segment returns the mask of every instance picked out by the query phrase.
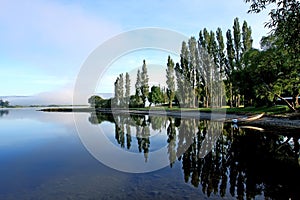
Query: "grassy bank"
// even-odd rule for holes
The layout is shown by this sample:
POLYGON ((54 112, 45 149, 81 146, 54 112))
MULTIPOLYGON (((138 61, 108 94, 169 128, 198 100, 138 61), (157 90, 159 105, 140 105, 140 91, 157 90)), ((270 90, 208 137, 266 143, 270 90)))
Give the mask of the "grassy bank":
MULTIPOLYGON (((160 106, 141 108, 131 108, 128 110, 135 111, 150 111, 148 110, 155 111, 161 111, 163 110, 171 112, 174 111, 193 112, 197 111, 210 113, 211 112, 218 113, 216 112, 231 114, 244 115, 248 115, 264 113, 268 116, 281 117, 287 117, 291 119, 298 119, 300 118, 300 114, 298 113, 292 113, 287 106, 281 105, 280 106, 266 107, 247 107, 231 108, 227 107, 219 108, 184 108, 174 107, 171 109, 166 106, 160 106)), ((72 108, 54 107, 52 108, 48 108, 42 109, 39 111, 56 112, 93 112, 94 110, 95 109, 89 107, 83 108, 72 108)), ((111 110, 110 108, 102 109, 100 108, 96 111, 103 112, 110 112, 111 110)), ((127 110, 129 108, 123 108, 127 110)))
POLYGON ((265 107, 247 107, 231 108, 227 107, 219 108, 181 108, 175 107, 171 109, 167 107, 162 106, 141 108, 132 108, 129 110, 146 110, 144 111, 151 110, 158 110, 177 111, 191 111, 210 112, 224 112, 232 114, 256 114, 264 112, 265 114, 270 115, 283 114, 288 113, 290 112, 288 107, 287 106, 279 105, 281 106, 265 107))

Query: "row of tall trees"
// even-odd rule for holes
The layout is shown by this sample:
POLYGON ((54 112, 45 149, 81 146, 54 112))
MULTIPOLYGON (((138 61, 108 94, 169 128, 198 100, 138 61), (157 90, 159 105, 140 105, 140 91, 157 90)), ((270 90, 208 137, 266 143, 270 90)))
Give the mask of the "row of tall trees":
POLYGON ((114 84, 114 92, 115 96, 112 102, 115 107, 122 107, 129 104, 130 98, 130 78, 128 73, 125 74, 125 85, 124 82, 124 75, 122 72, 117 78, 114 84))
MULTIPOLYGON (((176 63, 175 67, 176 81, 177 86, 176 95, 182 107, 195 107, 202 106, 206 107, 213 106, 221 106, 226 104, 226 100, 231 107, 240 105, 241 99, 243 99, 242 89, 238 86, 238 72, 245 68, 244 56, 247 51, 252 48, 251 27, 244 21, 241 29, 239 19, 235 17, 233 28, 233 30, 228 29, 226 33, 226 49, 225 46, 225 42, 222 30, 219 28, 215 31, 209 31, 205 28, 200 31, 198 39, 191 37, 188 42, 183 41, 180 58, 180 63, 176 63), (224 87, 225 85, 227 93, 225 95, 224 87)), ((175 91, 172 73, 173 72, 170 68, 174 65, 172 60, 169 56, 168 60, 167 79, 168 91, 175 91)), ((169 99, 173 99, 172 94, 169 99)))
POLYGON ((166 75, 166 82, 167 88, 162 89, 160 86, 154 86, 149 91, 149 79, 147 71, 146 61, 144 59, 142 69, 137 71, 137 77, 135 85, 135 94, 130 96, 130 79, 127 72, 124 85, 124 75, 120 74, 115 83, 115 96, 113 100, 115 106, 120 107, 127 105, 134 107, 145 107, 148 99, 150 104, 155 103, 168 103, 170 109, 175 102, 181 107, 219 107, 225 105, 232 107, 238 107, 241 105, 253 105, 257 106, 272 105, 279 99, 286 103, 292 111, 296 111, 299 104, 298 100, 300 92, 300 64, 299 51, 300 47, 299 36, 300 35, 299 20, 300 9, 299 2, 294 0, 283 0, 279 1, 269 0, 265 1, 259 0, 255 1, 249 0, 245 1, 251 3, 249 11, 256 13, 261 11, 269 4, 276 3, 277 8, 270 12, 271 20, 265 25, 272 29, 270 34, 262 38, 261 43, 261 50, 252 48, 252 29, 245 20, 241 25, 239 19, 235 17, 232 29, 228 29, 224 35, 220 27, 215 31, 204 29, 200 31, 198 39, 192 37, 187 41, 182 42, 180 61, 175 64, 170 55, 167 60, 166 75), (293 98, 290 102, 282 96, 290 96, 293 98))
POLYGON ((125 86, 124 83, 124 75, 120 74, 117 78, 114 84, 114 98, 112 99, 113 107, 127 107, 125 106, 134 107, 145 107, 147 100, 150 105, 155 104, 164 103, 166 98, 165 99, 166 93, 162 87, 153 85, 150 89, 149 86, 149 82, 148 71, 145 60, 143 60, 142 68, 137 70, 137 76, 135 84, 135 91, 134 95, 130 95, 130 81, 131 83, 130 77, 128 73, 126 73, 125 78, 125 86))
POLYGON ((137 71, 137 77, 135 85, 135 95, 130 98, 130 81, 128 73, 126 73, 126 83, 125 88, 126 94, 124 97, 124 82, 123 74, 119 75, 115 82, 115 94, 114 101, 116 106, 130 105, 133 107, 145 107, 147 100, 151 103, 165 103, 166 98, 170 108, 175 100, 182 107, 217 106, 219 107, 226 104, 226 95, 223 87, 225 83, 227 91, 227 100, 231 106, 238 106, 242 97, 241 93, 242 89, 237 86, 238 79, 237 74, 246 66, 242 59, 245 53, 252 48, 251 27, 250 28, 245 20, 241 30, 238 18, 234 20, 233 32, 229 29, 226 34, 227 42, 226 50, 222 31, 219 27, 216 32, 209 31, 205 28, 200 31, 198 41, 195 37, 191 37, 187 42, 183 40, 180 58, 180 62, 175 64, 170 55, 167 60, 166 79, 167 88, 164 90, 157 86, 153 86, 149 92, 149 79, 147 71, 146 61, 143 60, 142 69, 137 71))

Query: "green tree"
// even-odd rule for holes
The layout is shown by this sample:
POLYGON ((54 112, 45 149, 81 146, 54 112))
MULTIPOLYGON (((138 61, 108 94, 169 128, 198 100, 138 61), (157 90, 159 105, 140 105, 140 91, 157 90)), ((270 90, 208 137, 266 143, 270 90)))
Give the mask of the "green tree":
POLYGON ((148 82, 149 80, 147 70, 146 62, 147 61, 143 60, 143 63, 141 75, 141 96, 143 104, 143 107, 145 107, 147 98, 148 98, 149 92, 149 86, 148 82))
POLYGON ((135 85, 135 97, 134 101, 137 107, 139 107, 141 103, 141 93, 142 95, 141 91, 142 85, 141 78, 141 74, 139 68, 137 72, 137 77, 135 85))
POLYGON ((130 97, 130 77, 128 73, 126 71, 125 80, 125 102, 123 102, 127 105, 129 105, 130 97))
POLYGON ((172 108, 172 103, 175 97, 175 85, 174 68, 174 63, 170 56, 168 56, 168 59, 166 73, 166 79, 167 77, 166 83, 168 88, 167 89, 167 93, 169 104, 169 108, 172 108))
POLYGON ((250 26, 249 27, 246 21, 243 22, 242 31, 242 50, 243 54, 252 48, 253 39, 252 38, 252 30, 250 26))
POLYGON ((234 66, 235 71, 234 69, 232 76, 233 76, 233 82, 235 83, 232 83, 233 87, 233 92, 235 105, 233 106, 238 107, 240 106, 240 99, 241 97, 240 92, 240 88, 237 86, 239 85, 238 80, 238 75, 242 68, 241 57, 242 52, 241 33, 240 26, 238 17, 234 19, 233 31, 234 51, 234 61, 235 59, 234 66))
POLYGON ((272 105, 277 98, 279 98, 286 103, 291 110, 296 111, 296 103, 291 104, 281 96, 284 95, 293 95, 294 84, 298 86, 297 94, 299 94, 299 76, 295 75, 296 71, 294 66, 291 65, 291 60, 289 54, 285 49, 279 48, 276 44, 277 40, 273 37, 265 37, 262 41, 262 48, 265 50, 259 51, 258 50, 247 57, 249 65, 245 70, 246 76, 250 77, 253 83, 253 86, 256 97, 256 102, 261 105, 267 104, 272 105))
POLYGON ((235 52, 234 50, 235 56, 235 61, 236 69, 239 70, 241 69, 241 53, 242 47, 241 38, 241 34, 239 20, 240 19, 236 18, 234 19, 233 32, 233 36, 234 46, 235 52))
POLYGON ((1 108, 5 107, 9 107, 9 101, 3 101, 1 98, 0 101, 0 107, 3 107, 1 108))
MULTIPOLYGON (((216 32, 217 46, 217 53, 218 63, 217 63, 219 70, 220 81, 223 83, 224 77, 224 71, 226 58, 225 56, 225 52, 224 50, 225 48, 223 34, 221 28, 218 28, 216 32)), ((224 92, 222 88, 220 88, 219 95, 220 93, 219 98, 220 96, 219 105, 222 106, 223 104, 223 98, 224 92)))
POLYGON ((281 52, 283 55, 278 57, 278 62, 284 70, 280 73, 282 77, 279 78, 277 82, 280 82, 284 87, 287 92, 292 95, 293 99, 293 103, 292 107, 289 106, 291 109, 296 111, 295 108, 298 104, 298 99, 300 91, 300 82, 299 78, 300 70, 300 39, 299 35, 300 31, 300 16, 300 2, 296 0, 281 0, 277 1, 273 0, 246 0, 246 2, 251 3, 250 8, 248 12, 258 13, 265 9, 267 5, 272 4, 276 7, 271 10, 269 14, 271 18, 269 22, 265 24, 269 29, 270 27, 272 31, 268 38, 272 38, 274 39, 271 43, 268 40, 268 49, 270 52, 270 45, 273 52, 274 48, 274 43, 276 45, 277 52, 281 52), (284 59, 282 60, 282 56, 284 59))
POLYGON ((245 55, 248 51, 252 50, 252 42, 253 44, 252 35, 251 36, 252 32, 250 25, 249 27, 246 21, 243 22, 242 31, 242 47, 241 60, 242 70, 238 71, 236 75, 237 83, 237 85, 239 89, 239 91, 244 101, 243 105, 251 105, 251 94, 249 94, 252 86, 250 86, 248 82, 246 84, 245 82, 246 80, 251 82, 252 83, 253 82, 248 79, 250 78, 246 76, 243 69, 247 67, 248 63, 246 62, 245 55))
POLYGON ((116 81, 114 83, 114 97, 113 102, 112 102, 114 106, 118 106, 120 97, 119 96, 119 91, 118 93, 119 87, 119 77, 117 77, 116 81))
POLYGON ((175 97, 177 97, 178 103, 178 104, 182 106, 184 99, 185 95, 184 97, 184 88, 183 73, 179 63, 176 63, 175 68, 176 81, 177 85, 177 89, 175 93, 176 94, 175 97))
POLYGON ((151 92, 149 93, 149 97, 148 99, 150 103, 150 107, 153 102, 155 105, 159 103, 164 103, 164 96, 162 91, 160 87, 158 86, 152 86, 151 88, 151 92))
POLYGON ((227 38, 226 48, 227 56, 225 64, 225 69, 226 81, 225 83, 227 87, 227 91, 229 90, 228 96, 229 100, 230 107, 233 107, 233 75, 235 68, 234 57, 235 59, 235 52, 232 37, 231 31, 229 28, 226 33, 226 40, 227 38))
POLYGON ((300 39, 299 35, 300 31, 300 2, 297 0, 245 0, 246 2, 251 4, 248 13, 258 13, 267 8, 268 5, 273 4, 274 8, 269 11, 270 21, 266 23, 266 27, 270 28, 272 29, 272 33, 283 39, 282 41, 285 47, 288 49, 289 53, 295 53, 295 58, 299 58, 300 48, 300 39))
POLYGON ((101 103, 104 99, 99 96, 95 95, 91 96, 88 100, 88 104, 89 103, 91 107, 95 108, 99 108, 101 104, 101 103))
POLYGON ((124 105, 124 78, 123 73, 119 75, 118 91, 116 91, 120 94, 118 94, 119 98, 119 106, 123 107, 124 105))
POLYGON ((182 45, 180 57, 180 65, 176 65, 175 70, 176 68, 177 74, 177 79, 181 79, 179 80, 178 81, 179 87, 180 87, 178 92, 180 93, 180 101, 181 106, 186 107, 188 107, 190 102, 189 99, 189 92, 188 92, 190 88, 189 81, 190 76, 189 63, 189 55, 187 43, 184 41, 183 40, 182 45))
POLYGON ((191 37, 188 42, 188 60, 189 64, 188 69, 189 70, 187 79, 187 83, 189 87, 189 89, 187 90, 189 94, 189 103, 190 101, 189 107, 195 107, 196 99, 196 89, 197 84, 196 82, 197 68, 199 63, 198 56, 197 41, 195 37, 191 37))
POLYGON ((211 81, 210 76, 211 78, 211 69, 212 69, 210 65, 211 59, 211 55, 210 57, 211 51, 211 36, 206 28, 204 28, 203 31, 203 38, 202 42, 200 39, 200 44, 202 44, 202 49, 199 49, 200 59, 202 63, 201 64, 199 67, 200 67, 200 74, 202 82, 201 84, 203 85, 204 91, 204 95, 203 99, 204 105, 205 107, 209 107, 209 102, 211 97, 210 95, 209 88, 211 81))
POLYGON ((123 106, 124 104, 124 83, 123 74, 119 74, 119 75, 116 80, 114 84, 114 94, 115 92, 114 98, 114 102, 113 102, 116 107, 123 106))

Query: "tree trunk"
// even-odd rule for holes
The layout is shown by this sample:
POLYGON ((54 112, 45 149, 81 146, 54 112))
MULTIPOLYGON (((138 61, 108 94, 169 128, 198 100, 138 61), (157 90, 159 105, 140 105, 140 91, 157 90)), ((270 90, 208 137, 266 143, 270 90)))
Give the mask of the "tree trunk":
POLYGON ((296 111, 295 107, 292 106, 294 105, 292 105, 285 99, 279 95, 277 94, 274 95, 276 96, 285 102, 290 109, 295 112, 296 112, 296 111))
POLYGON ((295 94, 297 95, 293 95, 293 102, 295 109, 298 105, 299 107, 299 99, 298 101, 299 97, 299 94, 295 94))
POLYGON ((230 83, 230 108, 234 107, 233 106, 233 92, 232 83, 230 83))

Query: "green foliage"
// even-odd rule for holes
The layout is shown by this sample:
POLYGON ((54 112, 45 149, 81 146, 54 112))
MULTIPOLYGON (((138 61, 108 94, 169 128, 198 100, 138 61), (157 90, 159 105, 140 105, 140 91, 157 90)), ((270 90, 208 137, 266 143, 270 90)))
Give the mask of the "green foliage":
POLYGON ((276 8, 270 12, 271 20, 266 25, 272 29, 272 33, 261 40, 261 46, 263 50, 252 49, 252 29, 245 20, 240 27, 239 19, 235 17, 232 29, 228 29, 226 33, 226 41, 224 41, 222 30, 219 27, 215 32, 209 31, 205 28, 199 32, 199 39, 192 37, 187 41, 182 42, 180 58, 180 62, 175 64, 169 55, 168 59, 166 72, 167 84, 167 88, 165 93, 157 86, 151 88, 150 95, 149 90, 147 69, 145 60, 144 59, 142 69, 137 71, 137 78, 135 86, 135 96, 131 96, 129 100, 130 88, 130 82, 128 72, 125 78, 125 98, 123 98, 124 94, 123 85, 123 76, 119 76, 115 83, 115 100, 118 106, 129 103, 131 107, 145 107, 146 100, 148 99, 150 103, 157 103, 164 102, 167 98, 171 109, 173 100, 182 108, 191 108, 200 106, 207 107, 212 106, 212 100, 217 101, 217 106, 221 107, 225 101, 232 107, 238 107, 242 104, 246 105, 265 106, 272 106, 278 98, 284 100, 292 111, 299 105, 298 99, 300 92, 300 68, 299 35, 300 31, 299 20, 300 9, 299 2, 295 0, 245 0, 251 3, 249 12, 259 12, 264 9, 269 4, 276 3, 276 8), (286 102, 281 96, 293 96, 293 103, 286 102), (222 89, 218 88, 221 84, 226 86, 226 101, 224 97, 225 93, 222 89), (219 98, 215 98, 217 94, 219 98))
POLYGON ((95 95, 91 96, 88 100, 88 104, 89 103, 91 107, 96 108, 110 108, 111 106, 111 99, 104 99, 99 96, 95 95))
POLYGON ((251 34, 252 34, 252 30, 250 26, 249 27, 246 21, 243 22, 242 31, 242 45, 243 43, 242 49, 243 53, 244 53, 251 49, 252 48, 252 44, 253 42, 251 34))
POLYGON ((263 50, 260 54, 261 60, 259 63, 261 67, 268 68, 269 75, 274 79, 270 81, 266 81, 266 76, 261 78, 265 87, 260 89, 268 91, 269 98, 276 97, 281 98, 281 94, 293 97, 293 103, 286 102, 290 109, 295 111, 298 104, 298 97, 300 93, 300 79, 299 81, 300 73, 300 29, 300 2, 295 0, 281 0, 277 1, 273 0, 260 0, 256 1, 252 0, 245 0, 251 3, 250 8, 248 12, 258 13, 266 8, 267 5, 271 4, 275 4, 275 8, 271 10, 269 14, 272 19, 265 25, 273 30, 270 35, 263 38, 261 42, 263 50))
POLYGON ((156 86, 152 86, 151 88, 151 92, 149 94, 149 100, 150 104, 157 104, 164 103, 164 96, 162 91, 160 87, 156 86))
POLYGON ((126 73, 125 78, 125 99, 124 101, 125 105, 129 105, 130 95, 130 77, 128 73, 126 73))
POLYGON ((148 97, 149 93, 149 87, 148 83, 149 79, 148 77, 147 68, 145 60, 143 60, 143 63, 141 75, 141 97, 143 102, 143 106, 145 107, 146 101, 148 97))
POLYGON ((121 107, 124 106, 124 81, 123 74, 120 74, 117 78, 114 84, 114 89, 115 95, 113 101, 114 99, 113 103, 113 106, 117 107, 121 107))
POLYGON ((0 100, 0 107, 3 107, 1 108, 5 107, 9 107, 9 102, 7 101, 3 101, 1 98, 0 100))
POLYGON ((182 106, 187 107, 190 102, 189 99, 189 92, 188 92, 191 87, 189 84, 190 77, 189 60, 189 52, 187 44, 184 40, 182 43, 182 45, 180 59, 180 64, 177 63, 175 67, 176 72, 177 84, 178 88, 179 102, 182 106))
POLYGON ((241 41, 241 36, 239 20, 240 19, 236 18, 234 19, 233 32, 234 44, 235 54, 234 59, 235 57, 235 66, 237 70, 241 69, 241 48, 242 50, 241 41))
POLYGON ((271 20, 265 25, 270 28, 271 28, 274 34, 283 39, 284 46, 288 49, 290 53, 294 53, 299 59, 300 45, 300 40, 299 36, 300 30, 300 2, 297 0, 278 0, 280 1, 272 0, 246 0, 246 2, 251 3, 250 8, 248 12, 258 13, 265 9, 267 5, 272 4, 276 6, 274 10, 273 8, 269 13, 271 20))
POLYGON ((169 102, 169 108, 172 108, 172 103, 175 97, 175 84, 174 67, 174 63, 170 56, 168 56, 168 59, 166 73, 166 79, 167 77, 166 83, 168 88, 167 89, 167 94, 169 102))
POLYGON ((135 96, 134 101, 132 97, 130 98, 132 103, 133 100, 134 104, 131 105, 140 105, 142 100, 141 99, 141 86, 142 88, 141 75, 139 68, 137 72, 137 77, 135 85, 135 96))
POLYGON ((142 108, 143 106, 143 104, 142 104, 140 96, 135 95, 131 95, 130 97, 129 104, 129 108, 142 108))

